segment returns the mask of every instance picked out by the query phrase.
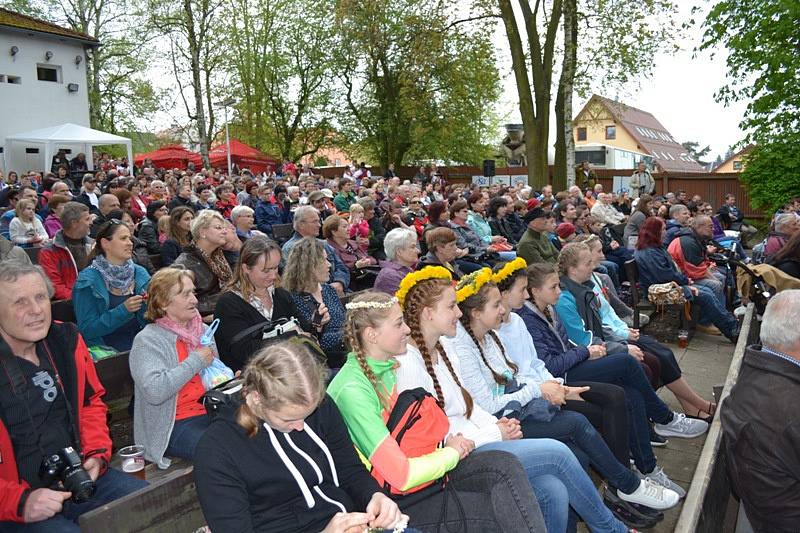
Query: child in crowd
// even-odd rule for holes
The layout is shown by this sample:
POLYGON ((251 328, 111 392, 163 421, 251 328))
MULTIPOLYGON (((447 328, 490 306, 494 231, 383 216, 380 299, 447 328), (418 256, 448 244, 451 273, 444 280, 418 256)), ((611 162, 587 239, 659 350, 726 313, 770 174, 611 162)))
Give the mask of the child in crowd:
POLYGON ((49 240, 47 232, 42 223, 35 214, 35 205, 33 201, 24 198, 17 201, 15 212, 16 216, 11 221, 9 227, 9 232, 12 242, 23 247, 42 246, 49 240))
POLYGON ((359 246, 364 253, 368 253, 369 236, 370 230, 368 221, 364 217, 364 207, 356 202, 349 207, 349 223, 350 225, 348 231, 350 238, 356 240, 359 244, 359 246))

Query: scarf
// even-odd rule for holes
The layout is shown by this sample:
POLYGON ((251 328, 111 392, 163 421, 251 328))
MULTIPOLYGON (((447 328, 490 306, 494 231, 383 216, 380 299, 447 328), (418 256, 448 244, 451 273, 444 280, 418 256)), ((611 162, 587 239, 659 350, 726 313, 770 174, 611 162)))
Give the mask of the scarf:
POLYGON ((603 329, 602 320, 600 316, 600 303, 596 295, 592 289, 591 280, 583 284, 575 282, 566 275, 560 277, 562 290, 570 292, 575 299, 578 314, 580 315, 586 328, 601 339, 605 339, 603 329))
POLYGON ((122 292, 127 291, 131 286, 135 277, 135 271, 133 261, 129 259, 122 265, 112 265, 104 255, 97 255, 90 266, 98 271, 101 275, 109 289, 113 289, 122 292))
POLYGON ((194 248, 210 269, 218 280, 220 286, 224 286, 232 279, 233 275, 230 266, 226 260, 223 252, 221 248, 217 248, 210 255, 206 253, 201 249, 195 245, 190 245, 190 247, 194 248))
POLYGON ((179 340, 183 341, 186 344, 189 351, 193 351, 200 347, 200 338, 204 331, 204 325, 200 313, 196 310, 195 315, 189 323, 185 326, 166 316, 156 319, 155 324, 164 329, 177 335, 179 340))

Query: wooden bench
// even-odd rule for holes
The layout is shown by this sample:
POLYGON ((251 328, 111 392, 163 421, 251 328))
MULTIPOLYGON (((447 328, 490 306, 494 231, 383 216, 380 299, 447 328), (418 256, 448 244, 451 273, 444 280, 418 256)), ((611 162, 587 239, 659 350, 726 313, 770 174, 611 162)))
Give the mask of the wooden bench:
POLYGON ((105 358, 95 362, 95 367, 100 380, 106 390, 106 394, 104 398, 105 403, 111 407, 111 405, 122 400, 129 400, 133 394, 134 388, 134 383, 130 372, 129 363, 129 358, 130 352, 122 352, 117 355, 105 358))
POLYGON ((147 487, 80 516, 79 523, 81 530, 86 532, 129 533, 145 531, 153 533, 193 532, 206 525, 197 496, 193 475, 193 467, 189 466, 169 472, 159 479, 152 481, 147 487))

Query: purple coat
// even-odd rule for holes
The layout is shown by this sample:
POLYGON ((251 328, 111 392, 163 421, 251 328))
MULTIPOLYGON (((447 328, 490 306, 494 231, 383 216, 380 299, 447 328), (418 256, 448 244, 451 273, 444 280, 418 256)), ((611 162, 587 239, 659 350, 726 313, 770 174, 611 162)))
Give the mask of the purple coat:
POLYGON ((393 295, 395 294, 399 287, 400 283, 405 276, 414 271, 410 268, 392 261, 381 261, 380 264, 381 269, 377 277, 373 289, 393 295))
POLYGON ((46 217, 43 225, 49 237, 52 239, 57 232, 62 229, 62 224, 58 218, 55 215, 51 214, 46 217))

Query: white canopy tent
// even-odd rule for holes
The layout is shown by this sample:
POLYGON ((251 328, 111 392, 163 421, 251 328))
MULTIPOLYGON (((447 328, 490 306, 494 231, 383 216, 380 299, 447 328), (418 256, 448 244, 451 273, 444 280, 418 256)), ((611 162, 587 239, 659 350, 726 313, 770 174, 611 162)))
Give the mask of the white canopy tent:
MULTIPOLYGON (((39 158, 43 166, 41 170, 49 172, 52 159, 59 149, 66 148, 79 147, 79 151, 85 154, 88 168, 93 169, 92 147, 106 145, 126 145, 129 164, 132 170, 133 160, 132 141, 127 138, 107 133, 71 123, 66 123, 61 125, 11 135, 6 137, 3 158, 6 171, 10 170, 25 171, 24 167, 14 168, 8 165, 13 165, 18 161, 24 162, 24 158, 15 153, 15 149, 23 150, 31 145, 44 145, 44 159, 39 158)), ((73 149, 72 158, 77 154, 73 149)))

